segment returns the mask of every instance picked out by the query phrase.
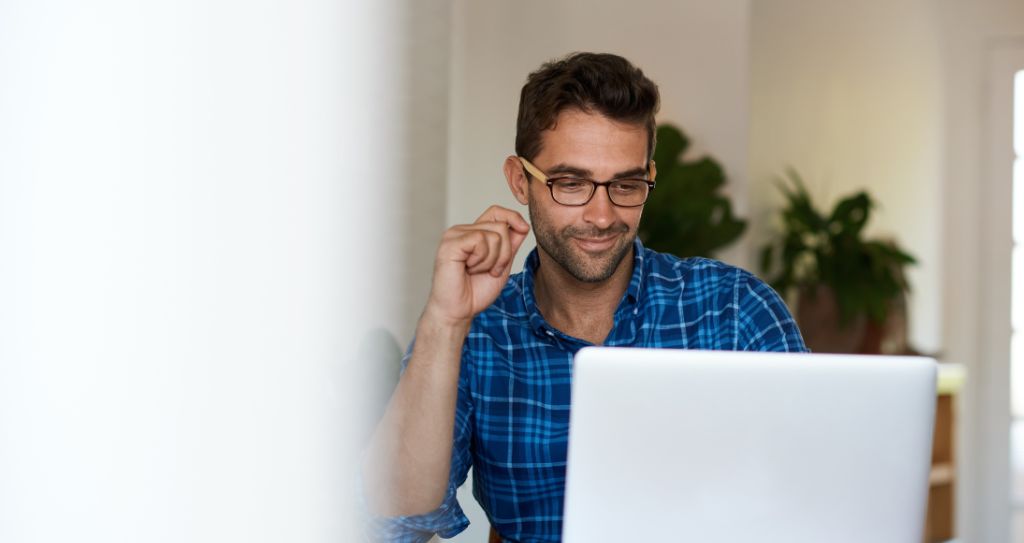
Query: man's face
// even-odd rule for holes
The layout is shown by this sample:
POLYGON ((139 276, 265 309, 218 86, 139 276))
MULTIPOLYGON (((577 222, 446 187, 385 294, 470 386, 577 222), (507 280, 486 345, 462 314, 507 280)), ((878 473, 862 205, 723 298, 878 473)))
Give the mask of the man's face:
MULTIPOLYGON (((531 179, 527 187, 530 218, 538 245, 553 260, 578 281, 591 283, 604 281, 611 277, 630 253, 641 216, 642 207, 626 208, 612 204, 604 187, 599 187, 587 205, 575 207, 560 205, 553 200, 546 184, 536 179, 531 179)), ((644 126, 620 123, 594 113, 585 113, 578 110, 568 110, 561 113, 554 128, 543 133, 543 150, 531 162, 550 177, 568 175, 603 181, 617 178, 642 176, 647 168, 647 134, 644 126)))

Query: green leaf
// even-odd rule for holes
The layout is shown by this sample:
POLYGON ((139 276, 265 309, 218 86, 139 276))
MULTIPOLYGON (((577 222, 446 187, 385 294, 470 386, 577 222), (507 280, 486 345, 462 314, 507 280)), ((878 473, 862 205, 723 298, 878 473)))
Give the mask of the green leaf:
POLYGON ((733 216, 730 200, 718 193, 726 182, 723 167, 709 156, 687 161, 684 156, 690 144, 689 139, 680 129, 671 125, 660 125, 657 131, 658 140, 654 155, 658 168, 657 186, 645 205, 638 235, 646 246, 659 251, 672 253, 682 257, 695 256, 713 256, 714 251, 733 242, 741 236, 746 227, 746 221, 733 216))
POLYGON ((660 177, 666 174, 670 174, 682 156, 688 148, 690 144, 689 140, 681 130, 671 125, 665 124, 658 126, 656 130, 656 145, 653 157, 657 165, 660 177))
POLYGON ((855 236, 859 234, 868 220, 873 203, 864 191, 839 201, 828 221, 830 234, 835 235, 843 234, 855 236))
POLYGON ((819 283, 829 286, 835 295, 843 323, 849 323, 860 314, 878 322, 883 322, 894 299, 910 289, 903 268, 916 263, 916 259, 892 242, 863 239, 863 233, 875 204, 866 192, 861 191, 840 199, 828 215, 819 212, 813 202, 802 178, 794 168, 788 168, 776 183, 785 200, 785 206, 780 212, 784 231, 775 240, 761 248, 761 269, 771 278, 770 283, 780 292, 797 287, 804 289, 819 283), (810 267, 805 263, 810 258, 810 267))

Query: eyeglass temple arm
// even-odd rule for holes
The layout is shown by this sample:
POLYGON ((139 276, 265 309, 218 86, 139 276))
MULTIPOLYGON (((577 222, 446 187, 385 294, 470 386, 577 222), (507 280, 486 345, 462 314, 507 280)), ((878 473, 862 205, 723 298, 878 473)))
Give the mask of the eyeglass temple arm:
POLYGON ((547 181, 548 177, 531 163, 526 159, 520 156, 518 159, 523 166, 526 171, 531 175, 542 181, 547 181))
MULTIPOLYGON (((547 181, 548 177, 525 158, 521 157, 517 157, 520 162, 526 171, 535 177, 542 181, 547 181)), ((649 161, 649 169, 650 181, 655 181, 656 179, 657 171, 655 162, 653 159, 649 161)))

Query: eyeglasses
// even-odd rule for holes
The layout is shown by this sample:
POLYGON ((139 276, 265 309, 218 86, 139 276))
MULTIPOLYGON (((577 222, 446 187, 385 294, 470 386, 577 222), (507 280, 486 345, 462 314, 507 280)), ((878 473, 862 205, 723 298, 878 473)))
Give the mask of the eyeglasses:
POLYGON ((529 174, 546 183, 555 202, 567 206, 582 206, 587 204, 595 194, 598 186, 605 186, 610 202, 621 207, 639 207, 645 203, 650 193, 655 187, 656 168, 653 159, 649 163, 648 168, 650 179, 634 178, 627 178, 617 179, 601 182, 591 179, 568 176, 549 177, 526 159, 522 157, 518 157, 524 168, 529 174))

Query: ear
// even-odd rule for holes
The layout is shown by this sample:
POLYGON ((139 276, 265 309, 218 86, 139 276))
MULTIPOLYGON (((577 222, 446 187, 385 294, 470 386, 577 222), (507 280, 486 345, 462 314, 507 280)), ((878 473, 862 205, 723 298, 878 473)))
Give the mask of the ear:
POLYGON ((529 185, 529 179, 527 178, 522 164, 516 156, 512 155, 505 159, 503 166, 503 171, 510 189, 513 195, 520 204, 526 205, 529 201, 528 195, 529 185))

